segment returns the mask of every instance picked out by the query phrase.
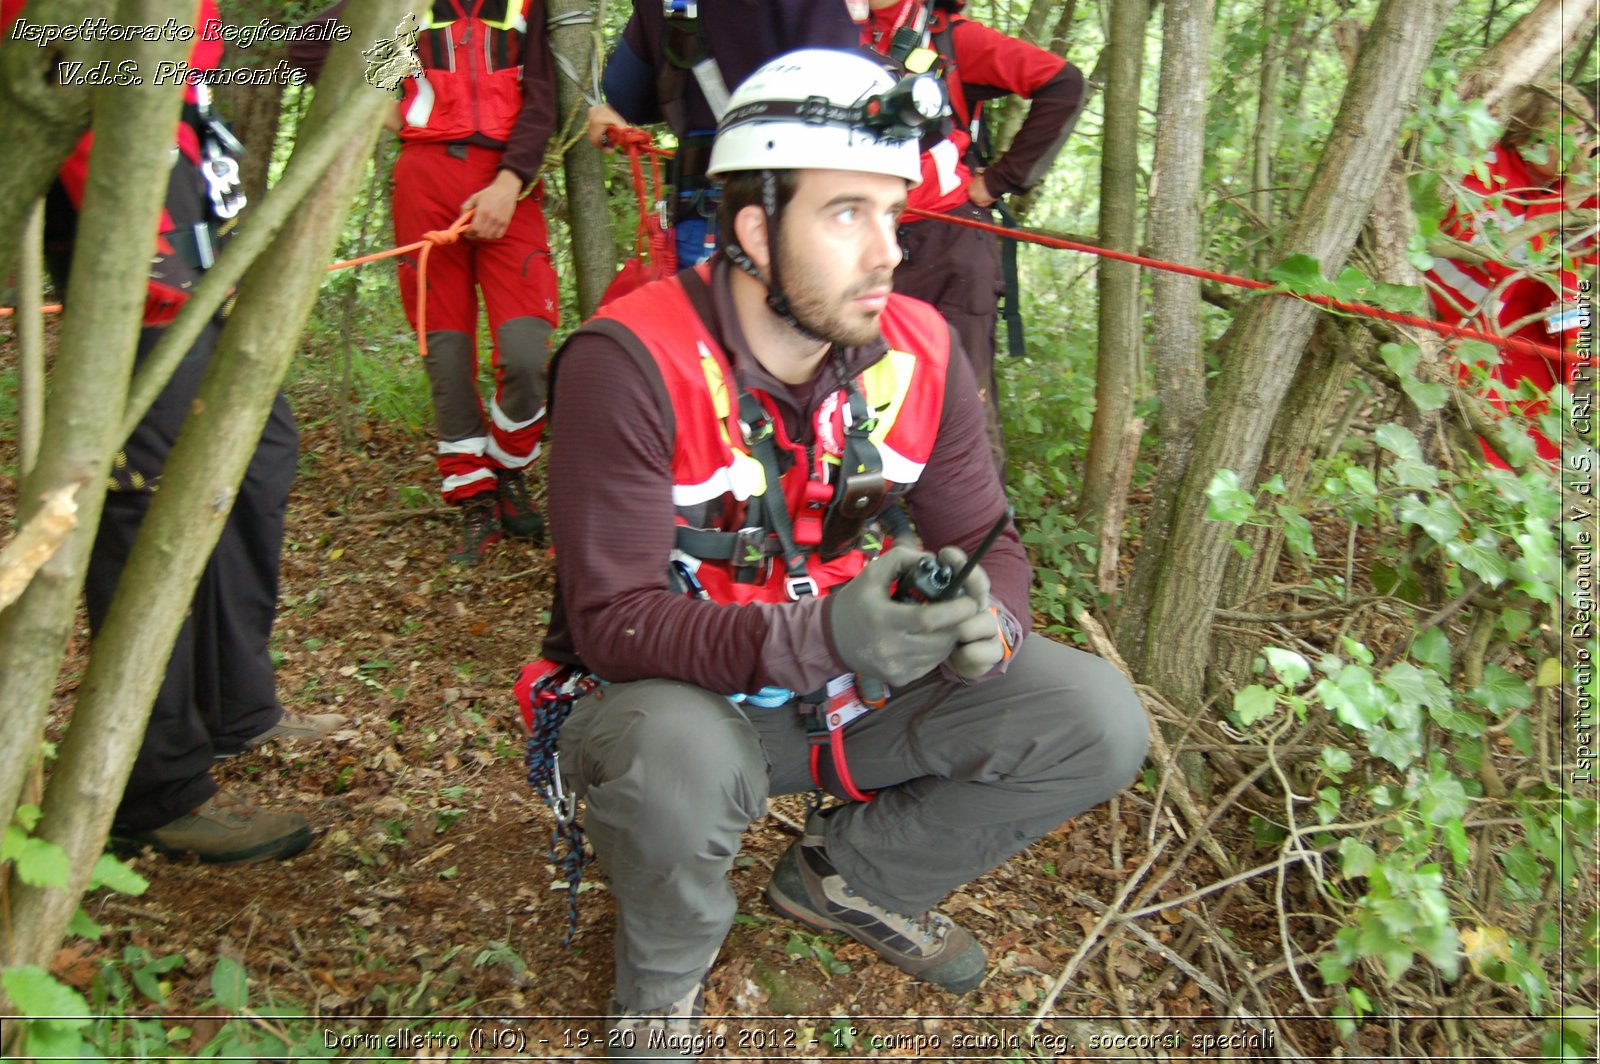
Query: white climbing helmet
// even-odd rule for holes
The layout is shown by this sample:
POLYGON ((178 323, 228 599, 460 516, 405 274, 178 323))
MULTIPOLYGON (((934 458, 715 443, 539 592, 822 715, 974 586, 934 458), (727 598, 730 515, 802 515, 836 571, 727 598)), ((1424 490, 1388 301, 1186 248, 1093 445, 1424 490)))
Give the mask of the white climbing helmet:
POLYGON ((919 139, 924 126, 948 111, 948 98, 942 83, 933 75, 914 75, 898 81, 876 62, 860 54, 833 49, 802 49, 777 57, 757 69, 734 91, 719 125, 707 173, 712 176, 736 171, 832 169, 900 176, 914 186, 921 180, 919 139))

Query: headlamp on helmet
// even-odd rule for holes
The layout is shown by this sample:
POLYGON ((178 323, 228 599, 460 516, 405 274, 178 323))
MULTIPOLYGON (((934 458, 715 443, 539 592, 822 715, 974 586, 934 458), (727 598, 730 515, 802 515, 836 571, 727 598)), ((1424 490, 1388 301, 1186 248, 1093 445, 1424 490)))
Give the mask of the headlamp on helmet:
POLYGON ((862 124, 887 139, 907 139, 920 137, 924 127, 938 120, 949 112, 949 100, 945 84, 930 72, 905 76, 890 89, 867 100, 862 106, 862 124))

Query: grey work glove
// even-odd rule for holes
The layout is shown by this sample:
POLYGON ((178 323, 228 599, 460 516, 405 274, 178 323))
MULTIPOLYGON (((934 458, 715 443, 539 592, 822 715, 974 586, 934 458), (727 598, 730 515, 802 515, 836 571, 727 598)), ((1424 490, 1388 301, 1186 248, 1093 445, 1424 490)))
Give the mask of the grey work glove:
POLYGON ((851 671, 897 686, 907 684, 940 666, 956 648, 961 627, 972 620, 979 609, 976 601, 964 596, 947 601, 925 603, 892 601, 891 594, 899 576, 915 568, 922 553, 898 545, 868 564, 859 575, 829 595, 829 627, 837 654, 851 671))
MULTIPOLYGON (((975 566, 964 582, 962 589, 964 596, 977 604, 979 612, 958 626, 956 644, 944 663, 959 676, 968 679, 975 679, 986 674, 1005 658, 1007 651, 998 617, 989 605, 990 580, 980 564, 975 566)), ((958 573, 966 563, 966 554, 959 548, 951 546, 942 549, 938 556, 940 561, 958 573)))

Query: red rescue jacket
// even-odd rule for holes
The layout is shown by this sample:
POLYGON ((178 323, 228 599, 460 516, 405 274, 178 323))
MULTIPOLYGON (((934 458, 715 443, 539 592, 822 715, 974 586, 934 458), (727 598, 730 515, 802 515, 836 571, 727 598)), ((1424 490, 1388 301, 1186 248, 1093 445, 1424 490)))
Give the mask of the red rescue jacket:
MULTIPOLYGON (((725 351, 692 302, 681 275, 646 286, 600 309, 595 318, 613 320, 629 329, 655 361, 671 404, 674 424, 673 499, 680 530, 733 536, 746 528, 751 499, 768 490, 765 473, 741 427, 739 385, 725 351)), ((914 484, 931 456, 942 412, 949 351, 949 329, 931 306, 892 294, 882 318, 882 332, 890 350, 851 382, 867 405, 869 437, 876 448, 884 478, 892 486, 914 484)), ((797 545, 806 549, 820 542, 819 506, 829 501, 843 478, 839 475, 849 418, 849 389, 841 386, 814 410, 815 448, 805 448, 787 439, 772 399, 761 391, 751 391, 773 427, 777 448, 792 459, 780 482, 797 545)), ((781 602, 791 598, 785 566, 772 563, 770 548, 754 579, 737 572, 732 560, 694 555, 683 548, 696 538, 680 532, 676 558, 693 569, 711 600, 724 603, 781 602)), ((825 562, 815 550, 807 553, 806 569, 820 594, 856 576, 870 556, 859 541, 839 556, 825 562)), ((708 263, 693 270, 701 283, 709 281, 708 263)))
POLYGON ((508 140, 523 105, 523 52, 532 0, 500 0, 496 15, 484 11, 486 0, 451 0, 454 17, 440 19, 436 5, 421 26, 416 50, 425 73, 402 83, 400 138, 420 142, 460 142, 478 135, 503 144, 508 140))

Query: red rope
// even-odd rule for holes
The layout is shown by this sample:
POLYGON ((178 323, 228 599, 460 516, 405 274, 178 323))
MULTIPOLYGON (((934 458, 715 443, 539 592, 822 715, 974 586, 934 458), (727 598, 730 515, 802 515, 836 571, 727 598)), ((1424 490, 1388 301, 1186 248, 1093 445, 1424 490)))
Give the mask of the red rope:
POLYGON ((1365 304, 1342 301, 1326 296, 1285 291, 1267 282, 1159 260, 1050 236, 1023 228, 1010 229, 996 224, 908 207, 904 214, 911 217, 939 220, 1053 248, 1077 251, 1271 294, 1300 298, 1323 307, 1425 329, 1447 337, 1480 341, 1502 349, 1536 355, 1549 360, 1580 361, 1576 353, 1514 337, 1500 336, 1470 327, 1448 324, 1365 304))
MULTIPOLYGON (((1050 236, 1027 228, 1008 228, 992 223, 908 207, 905 216, 968 227, 1051 248, 1080 252, 1256 291, 1301 299, 1325 308, 1428 330, 1448 338, 1473 340, 1506 350, 1567 362, 1581 361, 1578 353, 1514 337, 1501 336, 1471 327, 1440 322, 1361 303, 1349 302, 1322 295, 1290 292, 1263 281, 1175 263, 1050 236)), ((627 153, 640 220, 635 235, 635 254, 648 254, 666 277, 676 272, 676 254, 663 225, 651 226, 650 191, 663 189, 658 158, 673 156, 672 151, 655 146, 649 133, 638 128, 610 126, 606 141, 627 153), (640 156, 650 155, 651 177, 647 184, 640 156)), ((422 248, 419 266, 419 346, 426 355, 424 324, 426 261, 433 244, 455 242, 471 216, 469 211, 447 230, 427 233, 421 241, 392 250, 330 264, 331 271, 422 248)), ((14 313, 12 308, 0 307, 0 318, 14 313)), ((47 313, 61 310, 59 304, 41 308, 47 313)))

